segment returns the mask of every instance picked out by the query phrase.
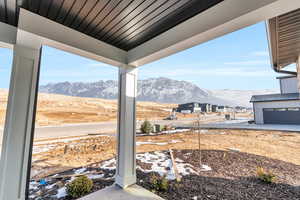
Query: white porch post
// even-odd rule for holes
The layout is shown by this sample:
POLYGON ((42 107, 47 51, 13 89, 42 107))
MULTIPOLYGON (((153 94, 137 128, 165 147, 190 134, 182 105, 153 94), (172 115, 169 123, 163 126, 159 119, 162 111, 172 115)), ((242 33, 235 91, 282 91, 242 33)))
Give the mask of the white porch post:
POLYGON ((117 163, 116 180, 116 184, 124 188, 133 184, 136 183, 136 146, 135 142, 136 132, 136 107, 137 73, 137 69, 133 68, 129 66, 124 66, 121 68, 119 68, 119 87, 118 110, 118 130, 117 163))
POLYGON ((298 88, 298 92, 300 93, 300 56, 299 54, 296 65, 297 71, 297 80, 298 86, 297 84, 298 88))
POLYGON ((31 48, 19 45, 14 45, 13 50, 14 51, 12 72, 10 85, 8 102, 6 118, 4 131, 2 152, 0 166, 0 200, 22 200, 26 198, 26 189, 28 185, 27 180, 29 179, 30 171, 31 154, 32 146, 35 115, 36 100, 37 94, 40 58, 40 51, 41 47, 35 48, 31 48))

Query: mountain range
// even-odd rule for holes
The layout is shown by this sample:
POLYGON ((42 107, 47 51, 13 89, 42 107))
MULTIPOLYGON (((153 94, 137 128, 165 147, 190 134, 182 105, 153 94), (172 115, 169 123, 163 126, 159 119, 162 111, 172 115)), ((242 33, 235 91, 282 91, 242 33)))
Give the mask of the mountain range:
MULTIPOLYGON (((278 93, 278 90, 231 90, 227 89, 221 90, 211 90, 203 89, 192 83, 185 81, 174 80, 167 78, 161 77, 159 78, 151 78, 143 80, 139 80, 138 83, 137 99, 140 101, 148 101, 164 103, 180 103, 193 102, 193 101, 213 104, 235 106, 239 105, 240 106, 250 107, 251 105, 249 101, 252 95, 278 93)), ((107 99, 116 99, 118 94, 118 82, 115 80, 109 80, 105 81, 101 80, 96 82, 67 82, 51 83, 40 86, 39 92, 60 94, 72 96, 100 98, 107 99)))

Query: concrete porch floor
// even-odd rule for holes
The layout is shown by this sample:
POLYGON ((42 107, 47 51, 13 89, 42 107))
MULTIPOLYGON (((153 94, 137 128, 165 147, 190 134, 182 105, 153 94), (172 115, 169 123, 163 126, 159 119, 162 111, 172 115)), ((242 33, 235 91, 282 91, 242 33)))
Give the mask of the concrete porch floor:
POLYGON ((114 186, 111 186, 101 190, 88 195, 82 198, 79 199, 82 200, 162 200, 164 199, 160 197, 141 187, 137 185, 133 185, 125 189, 123 189, 116 185, 112 185, 114 186))

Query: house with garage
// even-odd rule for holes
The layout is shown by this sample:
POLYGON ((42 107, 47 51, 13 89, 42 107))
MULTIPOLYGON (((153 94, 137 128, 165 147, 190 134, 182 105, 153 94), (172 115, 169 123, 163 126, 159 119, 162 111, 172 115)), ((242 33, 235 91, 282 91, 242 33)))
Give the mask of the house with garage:
POLYGON ((267 28, 272 67, 277 72, 286 75, 276 78, 279 80, 280 88, 280 93, 278 94, 258 95, 252 96, 251 101, 253 105, 255 124, 293 124, 300 125, 300 73, 300 51, 299 47, 300 43, 300 38, 299 34, 300 28, 300 23, 295 23, 295 19, 300 20, 300 8, 290 13, 278 16, 267 21, 267 28), (295 69, 287 71, 286 69, 290 69, 291 67, 295 69))

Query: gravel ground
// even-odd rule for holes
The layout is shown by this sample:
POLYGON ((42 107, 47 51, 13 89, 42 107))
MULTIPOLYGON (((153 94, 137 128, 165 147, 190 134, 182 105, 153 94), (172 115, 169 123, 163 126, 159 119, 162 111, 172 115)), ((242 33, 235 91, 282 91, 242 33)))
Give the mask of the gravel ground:
MULTIPOLYGON (((238 152, 210 151, 201 151, 202 164, 209 165, 212 169, 211 171, 202 172, 198 175, 183 176, 181 182, 171 181, 169 190, 166 192, 158 192, 157 194, 166 199, 174 200, 191 199, 235 200, 237 199, 258 200, 266 199, 271 200, 300 200, 300 166, 277 160, 271 159, 265 157, 238 152), (264 169, 272 171, 276 176, 276 181, 271 184, 262 183, 256 176, 256 168, 261 165, 264 169)), ((174 151, 176 157, 188 162, 194 166, 199 166, 199 151, 195 150, 183 150, 181 151, 174 151)), ((139 183, 138 184, 152 191, 152 186, 149 182, 149 176, 138 171, 139 183)))
MULTIPOLYGON (((229 151, 205 150, 201 150, 202 163, 212 168, 208 171, 199 171, 199 156, 200 154, 198 150, 174 150, 174 157, 190 164, 199 174, 192 174, 183 176, 180 182, 173 181, 169 181, 169 187, 167 191, 163 192, 157 192, 153 190, 153 185, 150 181, 152 174, 137 170, 138 185, 147 189, 166 199, 179 200, 191 199, 230 200, 237 200, 241 199, 254 200, 300 200, 300 166, 278 160, 246 153, 229 151), (276 181, 271 184, 262 183, 256 176, 256 170, 258 166, 270 171, 276 175, 276 181)), ((35 197, 29 199, 70 200, 73 198, 68 197, 56 198, 57 191, 70 181, 70 176, 69 178, 55 179, 52 178, 45 186, 38 186, 30 191, 35 197), (49 186, 58 182, 59 183, 49 190, 49 186)), ((110 169, 100 169, 101 163, 96 163, 85 169, 88 171, 105 175, 99 179, 93 179, 94 185, 93 192, 104 188, 113 184, 114 181, 113 176, 116 170, 110 169)), ((152 169, 149 163, 145 163, 138 161, 138 165, 144 170, 152 169)), ((75 169, 51 176, 67 176, 74 173, 75 169)), ((169 151, 162 151, 165 155, 169 156, 169 151)))

